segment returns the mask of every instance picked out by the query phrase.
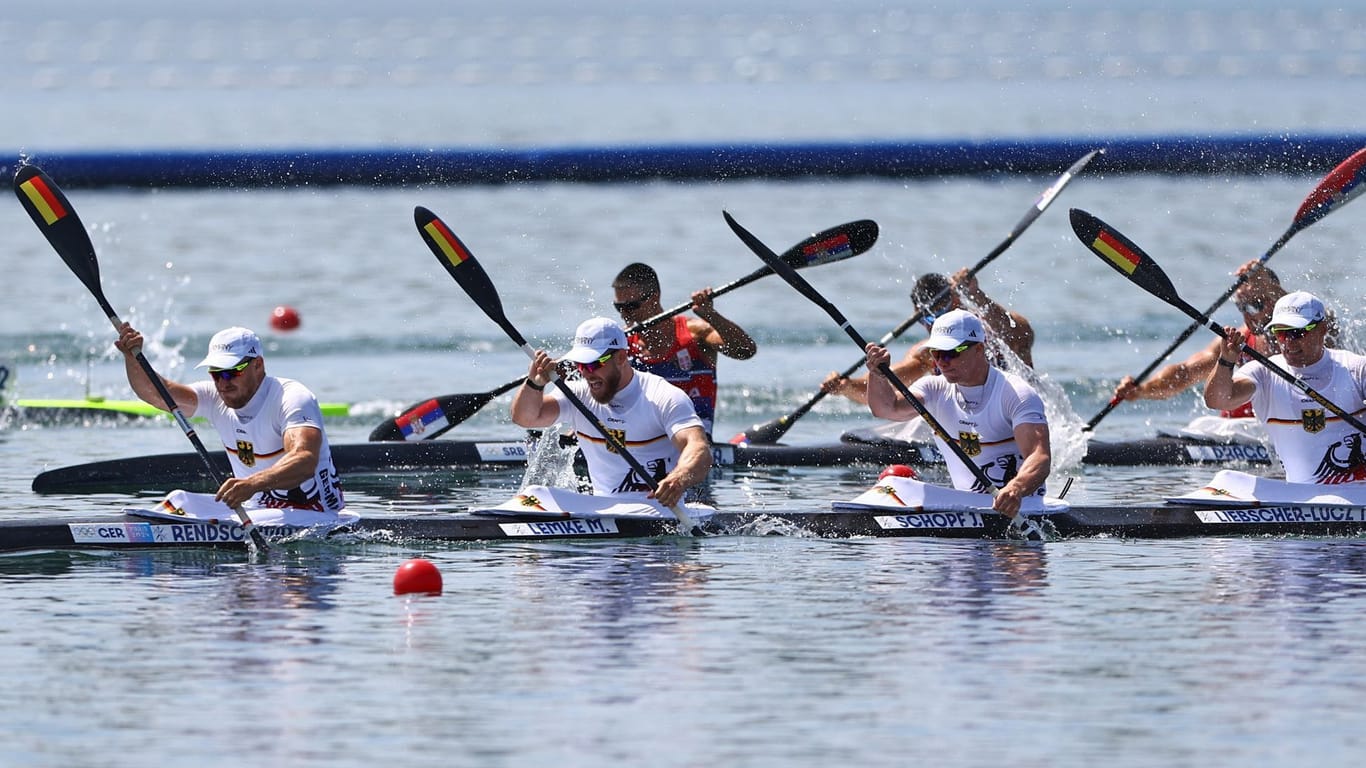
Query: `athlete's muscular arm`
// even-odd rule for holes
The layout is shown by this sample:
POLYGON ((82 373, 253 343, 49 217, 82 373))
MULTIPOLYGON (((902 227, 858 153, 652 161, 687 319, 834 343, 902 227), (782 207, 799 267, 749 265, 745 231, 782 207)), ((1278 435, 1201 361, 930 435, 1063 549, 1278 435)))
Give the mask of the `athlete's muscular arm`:
POLYGON ((216 494, 216 499, 230 506, 239 506, 262 492, 272 490, 286 490, 298 487, 313 476, 317 470, 322 444, 322 430, 312 426, 296 426, 286 430, 282 438, 284 450, 282 458, 271 467, 242 478, 231 477, 221 485, 216 494))
POLYGON ((661 481, 650 495, 665 506, 672 507, 681 501, 686 489, 701 482, 706 478, 712 463, 711 447, 704 431, 701 427, 688 427, 677 432, 672 439, 680 453, 680 457, 674 469, 661 481))

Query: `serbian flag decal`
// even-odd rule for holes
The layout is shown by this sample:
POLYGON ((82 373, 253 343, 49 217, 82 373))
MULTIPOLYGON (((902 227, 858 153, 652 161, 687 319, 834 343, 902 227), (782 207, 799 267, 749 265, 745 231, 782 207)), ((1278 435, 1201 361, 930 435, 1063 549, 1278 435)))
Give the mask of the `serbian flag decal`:
POLYGON ((842 233, 835 236, 806 247, 803 253, 806 263, 810 265, 847 258, 852 252, 852 245, 847 234, 842 233))
POLYGON ((1115 266, 1128 275, 1132 275, 1141 262, 1141 258, 1107 231, 1102 229, 1098 233, 1091 246, 1094 250, 1105 255, 1115 266))
POLYGON ((21 183, 20 188, 32 205, 39 213, 47 225, 51 225, 67 215, 67 211, 42 178, 35 176, 21 183))
POLYGON ((439 219, 434 219, 422 227, 428 236, 435 242, 448 262, 453 266, 457 266, 469 258, 470 254, 464 248, 460 242, 439 219))
POLYGON ((421 440, 426 432, 442 429, 449 425, 449 421, 437 400, 433 399, 425 402, 402 414, 395 419, 395 423, 402 434, 405 441, 421 440))

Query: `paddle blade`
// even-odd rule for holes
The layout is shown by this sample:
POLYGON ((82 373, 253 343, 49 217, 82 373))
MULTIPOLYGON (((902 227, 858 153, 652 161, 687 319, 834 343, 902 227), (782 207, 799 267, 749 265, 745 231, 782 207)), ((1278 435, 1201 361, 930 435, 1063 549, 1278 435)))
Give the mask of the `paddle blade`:
POLYGON ((520 346, 525 346, 525 340, 517 329, 507 319, 498 293, 487 273, 460 239, 434 213, 422 206, 416 206, 414 213, 415 224, 422 237, 438 260, 465 291, 485 313, 491 319, 503 329, 512 340, 520 346))
POLYGON ((371 431, 369 441, 412 441, 432 439, 446 432, 467 419, 493 399, 493 393, 453 394, 429 399, 409 406, 396 416, 383 422, 371 431))
POLYGON ((1080 240, 1104 262, 1133 282, 1154 295, 1169 303, 1181 305, 1185 303, 1180 297, 1165 272, 1132 241, 1097 218, 1083 210, 1074 208, 1070 212, 1070 218, 1074 231, 1080 240))
POLYGON ((58 185, 35 165, 21 165, 16 173, 14 180, 14 188, 19 201, 53 248, 87 288, 99 298, 103 299, 97 258, 93 244, 82 222, 58 185))
POLYGON ((525 377, 520 377, 488 392, 452 394, 433 398, 411 405, 397 416, 387 420, 376 427, 369 436, 369 441, 400 441, 427 440, 435 438, 468 419, 497 397, 521 385, 525 377))
POLYGON ((1302 229, 1324 217, 1356 197, 1366 190, 1366 147, 1352 155, 1332 170, 1309 195, 1296 213, 1293 226, 1297 229, 1302 229))
POLYGON ((879 234, 879 227, 874 221, 865 219, 847 223, 815 234, 784 252, 780 258, 795 270, 840 261, 865 252, 875 244, 879 234))
POLYGON ((735 444, 755 443, 760 444, 770 444, 777 443, 789 430, 796 420, 789 415, 785 415, 761 424, 757 424, 731 438, 730 443, 735 444))

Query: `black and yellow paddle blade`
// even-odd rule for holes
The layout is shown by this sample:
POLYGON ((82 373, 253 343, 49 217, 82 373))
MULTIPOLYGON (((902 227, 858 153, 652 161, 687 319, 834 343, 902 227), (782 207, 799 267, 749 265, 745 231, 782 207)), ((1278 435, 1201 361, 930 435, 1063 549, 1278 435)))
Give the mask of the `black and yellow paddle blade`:
POLYGON ((53 248, 87 288, 104 304, 98 262, 93 244, 83 223, 59 186, 37 166, 28 164, 19 166, 14 179, 14 188, 19 201, 53 248))
POLYGON ((415 224, 422 237, 438 260, 478 306, 519 345, 525 345, 526 341, 506 317, 498 291, 485 271, 466 246, 436 214, 422 206, 416 206, 414 213, 415 224))
POLYGON ((1070 218, 1074 231, 1080 240, 1104 262, 1143 289, 1169 303, 1184 304, 1166 273, 1132 241, 1096 217, 1083 210, 1074 208, 1070 212, 1070 218))

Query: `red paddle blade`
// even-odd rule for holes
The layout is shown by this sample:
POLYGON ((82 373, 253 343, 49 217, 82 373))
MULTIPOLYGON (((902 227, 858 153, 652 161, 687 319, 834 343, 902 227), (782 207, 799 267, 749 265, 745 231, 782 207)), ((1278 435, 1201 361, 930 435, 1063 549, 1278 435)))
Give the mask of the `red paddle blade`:
POLYGON ((1296 214, 1294 222, 1298 228, 1303 228, 1315 222, 1340 207, 1366 190, 1366 147, 1352 155, 1332 170, 1305 200, 1296 214))

